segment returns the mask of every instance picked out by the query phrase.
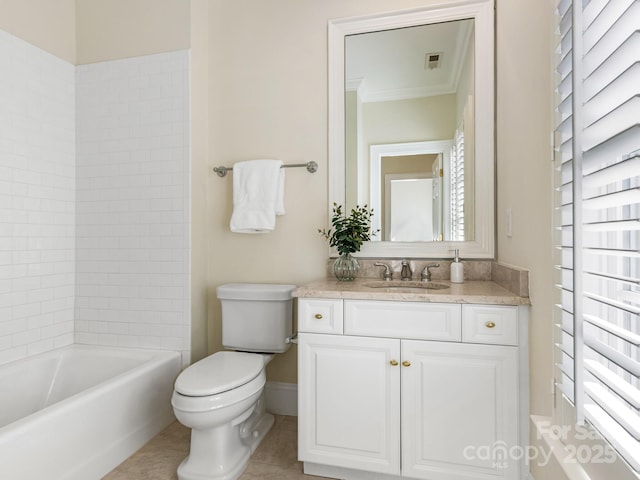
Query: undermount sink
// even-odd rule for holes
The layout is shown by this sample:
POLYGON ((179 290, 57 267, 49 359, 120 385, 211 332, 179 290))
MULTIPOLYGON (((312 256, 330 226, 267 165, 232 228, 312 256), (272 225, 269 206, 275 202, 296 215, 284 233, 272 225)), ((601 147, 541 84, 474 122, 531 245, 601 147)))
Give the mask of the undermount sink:
POLYGON ((373 288, 382 288, 405 289, 439 290, 449 288, 449 285, 445 284, 432 282, 391 280, 389 281, 379 280, 381 281, 372 281, 362 284, 366 287, 373 288))

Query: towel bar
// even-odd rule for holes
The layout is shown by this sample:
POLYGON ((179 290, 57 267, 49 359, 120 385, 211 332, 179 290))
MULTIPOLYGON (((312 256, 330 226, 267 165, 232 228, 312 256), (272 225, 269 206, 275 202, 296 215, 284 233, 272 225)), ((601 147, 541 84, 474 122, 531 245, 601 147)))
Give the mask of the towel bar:
MULTIPOLYGON (((315 173, 318 168, 318 164, 314 161, 309 161, 311 162, 296 164, 283 164, 281 168, 305 167, 309 173, 315 173)), ((214 167, 212 171, 216 172, 219 177, 223 177, 226 176, 227 172, 232 171, 234 167, 226 167, 222 166, 220 167, 214 167)))

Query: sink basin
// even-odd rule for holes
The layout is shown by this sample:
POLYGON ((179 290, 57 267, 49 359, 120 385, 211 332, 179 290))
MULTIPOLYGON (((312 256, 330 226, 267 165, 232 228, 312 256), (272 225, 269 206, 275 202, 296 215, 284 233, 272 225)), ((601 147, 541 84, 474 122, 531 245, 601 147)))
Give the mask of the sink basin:
POLYGON ((414 290, 439 290, 449 288, 449 285, 440 283, 416 281, 403 281, 395 280, 387 281, 381 280, 379 281, 372 281, 362 284, 366 287, 373 288, 409 289, 414 290))

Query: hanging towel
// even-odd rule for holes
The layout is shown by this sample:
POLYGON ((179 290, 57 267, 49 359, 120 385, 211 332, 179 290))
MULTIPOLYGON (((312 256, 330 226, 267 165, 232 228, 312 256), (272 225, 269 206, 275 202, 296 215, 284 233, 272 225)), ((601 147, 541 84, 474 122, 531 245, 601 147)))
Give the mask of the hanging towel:
POLYGON ((277 160, 250 160, 233 164, 233 211, 230 223, 231 232, 242 233, 266 233, 275 229, 275 216, 284 214, 284 171, 281 167, 283 162, 277 160))

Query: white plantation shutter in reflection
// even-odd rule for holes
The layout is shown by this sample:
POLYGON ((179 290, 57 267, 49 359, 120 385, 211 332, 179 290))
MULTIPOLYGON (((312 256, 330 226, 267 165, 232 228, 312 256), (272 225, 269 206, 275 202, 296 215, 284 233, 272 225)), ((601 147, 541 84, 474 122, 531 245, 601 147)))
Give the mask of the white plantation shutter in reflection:
POLYGON ((452 147, 450 163, 451 165, 451 202, 450 206, 451 216, 451 241, 463 241, 465 234, 464 203, 465 202, 464 193, 464 139, 463 126, 461 125, 456 131, 454 135, 454 144, 452 147))
POLYGON ((556 241, 561 299, 557 315, 560 334, 558 362, 561 390, 576 407, 578 420, 586 419, 608 440, 636 471, 640 471, 640 210, 640 0, 595 0, 579 2, 567 0, 558 5, 560 33, 557 68, 558 78, 557 102, 558 124, 556 131, 556 241))

